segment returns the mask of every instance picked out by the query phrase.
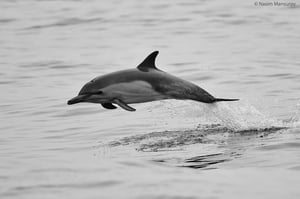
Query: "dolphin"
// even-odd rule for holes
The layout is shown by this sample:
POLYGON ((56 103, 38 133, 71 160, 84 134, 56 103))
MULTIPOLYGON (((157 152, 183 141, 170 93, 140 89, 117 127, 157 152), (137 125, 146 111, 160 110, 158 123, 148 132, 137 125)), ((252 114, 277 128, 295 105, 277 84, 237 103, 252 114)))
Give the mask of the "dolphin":
POLYGON ((235 101, 239 99, 230 99, 216 98, 200 87, 190 82, 167 73, 157 68, 155 64, 155 60, 159 52, 158 51, 154 51, 141 63, 134 69, 123 70, 96 77, 92 80, 84 85, 77 96, 69 100, 66 104, 70 105, 83 102, 96 103, 100 103, 105 109, 116 109, 115 104, 128 111, 136 111, 133 107, 129 106, 129 104, 149 102, 152 101, 169 99, 186 100, 192 100, 207 103, 213 103, 221 101, 235 101))

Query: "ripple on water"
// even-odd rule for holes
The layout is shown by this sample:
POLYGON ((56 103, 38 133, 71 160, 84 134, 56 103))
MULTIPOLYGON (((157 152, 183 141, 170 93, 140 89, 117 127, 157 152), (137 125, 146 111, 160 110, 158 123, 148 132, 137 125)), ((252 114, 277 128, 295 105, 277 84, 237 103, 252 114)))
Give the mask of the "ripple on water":
POLYGON ((288 79, 292 78, 293 80, 293 78, 297 79, 300 78, 300 74, 286 73, 277 73, 273 74, 268 74, 263 76, 266 77, 271 77, 275 78, 288 79))
POLYGON ((284 143, 269 145, 260 147, 260 149, 265 150, 276 150, 280 149, 284 150, 290 148, 297 148, 295 149, 299 148, 300 150, 300 143, 296 142, 287 142, 289 143, 284 143))
POLYGON ((62 61, 54 60, 50 60, 46 61, 42 61, 33 63, 29 63, 20 65, 21 68, 29 68, 46 69, 71 69, 79 67, 84 67, 89 65, 85 64, 67 64, 62 61))
MULTIPOLYGON (((224 153, 219 153, 215 154, 212 154, 197 156, 190 158, 184 160, 184 163, 180 166, 182 167, 186 167, 196 169, 203 169, 213 165, 226 162, 231 160, 232 158, 224 153)), ((214 169, 210 167, 209 169, 214 169)))
POLYGON ((2 18, 1 20, 0 18, 0 23, 3 24, 10 23, 16 21, 16 19, 10 18, 2 18))
POLYGON ((56 27, 63 27, 73 25, 81 25, 96 22, 103 22, 103 19, 99 17, 97 18, 90 18, 86 19, 82 18, 68 18, 60 20, 54 23, 43 25, 37 25, 26 28, 25 29, 27 30, 42 29, 56 27))
POLYGON ((70 117, 86 115, 97 114, 97 113, 100 114, 98 113, 103 112, 106 110, 91 108, 79 108, 71 110, 70 110, 56 114, 52 117, 59 117, 57 118, 66 117, 70 117))
POLYGON ((121 184, 121 182, 119 181, 110 180, 107 180, 103 181, 88 182, 76 183, 61 183, 49 184, 51 183, 34 185, 21 186, 17 186, 8 191, 1 195, 5 196, 20 195, 18 194, 24 195, 24 193, 33 192, 40 192, 44 190, 51 191, 49 190, 63 189, 61 188, 68 189, 85 189, 101 188, 115 186, 121 184))
POLYGON ((13 84, 17 83, 15 82, 17 81, 10 81, 6 80, 8 81, 0 81, 0 85, 13 84))

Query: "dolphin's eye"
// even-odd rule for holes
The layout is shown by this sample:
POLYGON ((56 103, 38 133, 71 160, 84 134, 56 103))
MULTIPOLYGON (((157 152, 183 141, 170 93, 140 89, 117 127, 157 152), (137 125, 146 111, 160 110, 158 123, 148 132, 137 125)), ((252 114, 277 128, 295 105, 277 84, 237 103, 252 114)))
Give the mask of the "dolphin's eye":
POLYGON ((99 90, 101 91, 97 91, 93 94, 103 94, 103 91, 99 90))

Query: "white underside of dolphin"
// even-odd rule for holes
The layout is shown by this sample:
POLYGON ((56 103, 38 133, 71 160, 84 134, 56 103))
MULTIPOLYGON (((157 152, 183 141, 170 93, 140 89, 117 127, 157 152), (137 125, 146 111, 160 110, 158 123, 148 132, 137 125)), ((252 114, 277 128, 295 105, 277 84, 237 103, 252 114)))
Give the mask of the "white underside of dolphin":
POLYGON ((163 95, 154 90, 150 84, 144 81, 138 80, 126 83, 113 84, 113 85, 103 88, 103 92, 109 93, 113 96, 121 96, 122 100, 128 104, 139 103, 158 100, 164 99, 168 99, 163 95))
POLYGON ((155 63, 155 59, 158 54, 157 50, 148 56, 137 68, 120 71, 97 77, 84 85, 77 96, 68 101, 69 105, 82 102, 99 103, 105 108, 110 109, 118 108, 112 104, 116 104, 128 111, 134 111, 136 110, 127 104, 141 103, 159 100, 169 99, 192 100, 207 103, 213 103, 219 101, 234 101, 238 99, 227 99, 215 98, 203 89, 192 83, 169 74, 156 68, 155 63))

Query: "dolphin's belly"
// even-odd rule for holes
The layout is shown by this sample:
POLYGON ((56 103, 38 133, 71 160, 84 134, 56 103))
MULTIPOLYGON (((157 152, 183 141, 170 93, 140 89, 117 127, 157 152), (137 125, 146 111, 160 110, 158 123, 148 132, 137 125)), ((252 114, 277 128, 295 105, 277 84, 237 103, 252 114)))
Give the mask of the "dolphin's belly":
POLYGON ((135 103, 140 103, 158 100, 167 99, 168 97, 159 93, 153 89, 153 87, 148 83, 144 81, 133 81, 131 82, 124 82, 108 86, 102 89, 104 93, 107 97, 112 99, 116 98, 120 99, 126 103, 128 104, 135 103))

